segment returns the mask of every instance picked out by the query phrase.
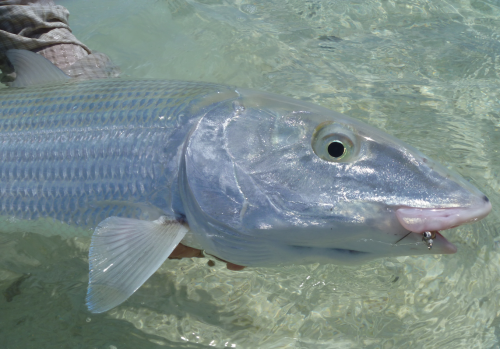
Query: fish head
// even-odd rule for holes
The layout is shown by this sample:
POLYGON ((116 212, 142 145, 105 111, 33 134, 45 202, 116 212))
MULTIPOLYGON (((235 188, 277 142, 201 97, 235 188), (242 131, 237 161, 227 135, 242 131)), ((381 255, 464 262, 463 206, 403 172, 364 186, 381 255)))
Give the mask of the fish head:
POLYGON ((362 122, 324 108, 286 97, 246 90, 238 90, 239 98, 222 102, 206 113, 192 131, 185 145, 181 175, 182 194, 189 223, 198 234, 208 252, 233 263, 244 265, 266 265, 320 262, 350 264, 388 256, 456 253, 456 247, 444 238, 439 231, 484 218, 492 208, 488 198, 469 182, 400 140, 362 122))

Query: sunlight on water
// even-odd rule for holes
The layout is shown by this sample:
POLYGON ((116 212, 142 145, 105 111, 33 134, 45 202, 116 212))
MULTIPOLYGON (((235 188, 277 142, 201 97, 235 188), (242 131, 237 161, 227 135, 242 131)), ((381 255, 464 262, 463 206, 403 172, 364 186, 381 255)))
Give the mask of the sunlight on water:
POLYGON ((322 265, 248 269, 241 272, 229 272, 221 262, 210 268, 206 259, 169 261, 124 304, 102 315, 87 313, 84 303, 88 274, 88 238, 64 239, 58 236, 22 235, 0 235, 0 347, 5 348, 294 348, 497 348, 500 332, 500 213, 500 97, 500 8, 496 1, 416 1, 192 0, 72 0, 61 3, 70 9, 73 32, 92 49, 108 54, 122 70, 124 76, 210 81, 270 91, 313 102, 380 127, 462 174, 488 195, 495 209, 485 221, 451 230, 445 236, 459 248, 455 255, 382 259, 357 267, 322 265))

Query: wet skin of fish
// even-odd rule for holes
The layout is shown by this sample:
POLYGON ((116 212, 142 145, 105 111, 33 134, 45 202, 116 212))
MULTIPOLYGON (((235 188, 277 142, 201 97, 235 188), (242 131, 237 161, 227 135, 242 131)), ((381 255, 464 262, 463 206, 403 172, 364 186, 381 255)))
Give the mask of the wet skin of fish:
MULTIPOLYGON (((266 266, 317 262, 351 264, 382 257, 456 252, 456 248, 438 232, 482 218, 492 209, 486 196, 468 182, 399 140, 361 122, 318 106, 271 94, 202 82, 135 80, 58 81, 56 67, 38 60, 29 64, 43 69, 51 84, 0 90, 0 232, 72 233, 93 235, 90 253, 90 276, 87 304, 91 312, 103 312, 123 302, 154 273, 180 241, 230 262, 245 266, 266 266), (423 240, 424 231, 431 235, 423 240)), ((23 66, 14 59, 19 81, 23 81, 23 66)))

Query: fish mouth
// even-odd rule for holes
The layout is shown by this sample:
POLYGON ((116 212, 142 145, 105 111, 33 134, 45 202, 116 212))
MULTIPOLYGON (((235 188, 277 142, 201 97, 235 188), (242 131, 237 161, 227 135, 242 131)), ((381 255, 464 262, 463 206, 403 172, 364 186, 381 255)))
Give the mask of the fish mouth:
MULTIPOLYGON (((446 239, 439 231, 433 231, 435 232, 430 232, 435 236, 434 239, 435 241, 441 240, 442 247, 441 248, 441 253, 446 254, 453 254, 457 252, 457 247, 446 239)), ((431 247, 428 248, 431 249, 431 247)))
POLYGON ((487 216, 491 209, 491 204, 488 199, 484 199, 483 204, 472 207, 462 208, 400 208, 396 210, 396 215, 399 222, 403 227, 409 231, 417 233, 422 233, 428 231, 439 231, 453 228, 463 224, 477 221, 487 216))
POLYGON ((440 253, 451 254, 456 252, 457 248, 442 235, 440 231, 453 228, 468 223, 477 221, 487 216, 491 210, 491 204, 485 195, 481 203, 472 207, 438 208, 400 208, 396 210, 396 216, 400 224, 407 230, 413 233, 420 233, 429 232, 435 236, 434 241, 439 242, 440 246, 440 253))

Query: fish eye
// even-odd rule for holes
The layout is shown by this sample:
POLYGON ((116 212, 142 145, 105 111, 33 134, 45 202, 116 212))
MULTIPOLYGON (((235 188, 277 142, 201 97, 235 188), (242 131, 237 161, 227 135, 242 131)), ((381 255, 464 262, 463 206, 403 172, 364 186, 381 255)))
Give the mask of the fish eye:
POLYGON ((324 160, 331 162, 340 162, 347 161, 354 152, 356 139, 352 131, 343 125, 329 122, 330 123, 323 123, 317 127, 313 134, 312 141, 312 147, 317 156, 324 160))
POLYGON ((339 159, 343 157, 346 153, 346 148, 342 142, 337 140, 336 141, 332 141, 328 146, 327 151, 330 156, 335 159, 339 159))

